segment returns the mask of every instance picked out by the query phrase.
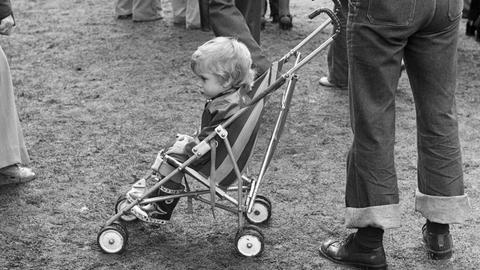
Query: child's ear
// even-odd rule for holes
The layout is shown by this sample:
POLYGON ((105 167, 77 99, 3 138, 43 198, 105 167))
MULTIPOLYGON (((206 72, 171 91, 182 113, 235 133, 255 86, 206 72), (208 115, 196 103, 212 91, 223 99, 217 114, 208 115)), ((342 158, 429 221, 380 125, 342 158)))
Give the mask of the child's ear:
POLYGON ((222 85, 224 88, 230 88, 232 83, 232 78, 228 78, 227 81, 226 79, 222 85))

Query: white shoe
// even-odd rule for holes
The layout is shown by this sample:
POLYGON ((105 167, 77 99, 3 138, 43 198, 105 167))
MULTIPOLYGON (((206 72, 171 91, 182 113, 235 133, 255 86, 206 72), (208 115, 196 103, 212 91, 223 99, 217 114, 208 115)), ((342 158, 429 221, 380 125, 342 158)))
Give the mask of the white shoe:
POLYGON ((32 169, 15 164, 15 165, 8 166, 3 168, 0 168, 0 185, 16 184, 25 183, 33 180, 37 177, 36 176, 32 169))
POLYGON ((148 204, 143 206, 136 205, 130 210, 132 214, 136 216, 139 219, 143 221, 148 223, 161 224, 165 224, 168 222, 167 220, 156 218, 160 215, 164 215, 165 213, 159 209, 158 210, 152 202, 152 204, 148 204), (160 210, 161 212, 157 211, 160 210))
POLYGON ((142 178, 133 184, 131 189, 126 193, 126 197, 127 199, 130 203, 134 201, 144 195, 146 191, 146 180, 142 178))
POLYGON ((331 83, 328 79, 328 77, 324 76, 325 77, 321 77, 319 81, 319 84, 326 87, 335 87, 335 85, 331 83))

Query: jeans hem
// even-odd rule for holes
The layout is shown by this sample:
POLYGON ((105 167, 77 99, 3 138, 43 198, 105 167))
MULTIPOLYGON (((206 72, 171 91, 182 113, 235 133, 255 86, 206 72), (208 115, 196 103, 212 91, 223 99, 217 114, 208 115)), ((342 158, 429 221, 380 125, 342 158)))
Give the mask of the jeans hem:
POLYGON ((346 209, 345 217, 346 228, 363 228, 369 226, 383 229, 387 229, 400 227, 400 204, 391 204, 389 205, 373 206, 362 208, 355 208, 347 207, 346 209))
POLYGON ((415 196, 415 210, 419 212, 427 219, 434 222, 445 224, 450 224, 455 223, 460 224, 464 223, 468 216, 471 207, 467 195, 453 196, 435 196, 424 194, 417 189, 415 196))

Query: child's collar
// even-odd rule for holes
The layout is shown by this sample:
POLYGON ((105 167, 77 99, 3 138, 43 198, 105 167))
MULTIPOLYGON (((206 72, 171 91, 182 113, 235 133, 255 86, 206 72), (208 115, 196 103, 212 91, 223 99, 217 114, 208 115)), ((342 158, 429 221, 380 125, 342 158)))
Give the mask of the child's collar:
POLYGON ((234 87, 230 88, 230 89, 223 92, 214 97, 207 99, 207 101, 211 101, 218 98, 226 95, 231 94, 239 90, 242 87, 233 88, 234 87))

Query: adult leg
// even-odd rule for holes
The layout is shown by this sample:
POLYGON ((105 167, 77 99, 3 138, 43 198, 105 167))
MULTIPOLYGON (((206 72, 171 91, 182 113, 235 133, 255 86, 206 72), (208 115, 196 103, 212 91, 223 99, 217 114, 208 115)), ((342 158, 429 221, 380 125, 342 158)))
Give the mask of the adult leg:
POLYGON ((171 2, 173 17, 173 23, 179 25, 185 26, 186 18, 186 6, 187 0, 175 0, 171 2))
POLYGON ((395 93, 397 88, 403 54, 402 48, 406 42, 408 28, 400 23, 406 20, 404 15, 412 12, 413 7, 400 13, 396 11, 403 3, 395 0, 377 2, 378 8, 368 7, 368 1, 362 1, 349 12, 347 36, 348 47, 350 114, 354 137, 347 161, 346 212, 346 225, 350 228, 362 228, 370 226, 383 229, 394 228, 400 226, 400 216, 399 197, 394 160, 395 126, 395 93), (382 17, 385 12, 393 17, 385 26, 381 20, 371 23, 371 16, 382 17), (367 10, 371 13, 368 17, 367 10))
POLYGON ((258 44, 261 44, 260 40, 261 14, 261 8, 262 2, 257 0, 235 0, 235 5, 242 14, 246 22, 252 36, 258 44))
POLYGON ((201 28, 201 22, 199 6, 199 1, 197 0, 187 0, 186 5, 186 28, 189 29, 197 29, 201 28))
POLYGON ((418 189, 416 193, 416 208, 427 220, 422 232, 429 256, 434 259, 442 259, 451 258, 453 251, 453 241, 449 231, 449 223, 464 223, 470 209, 467 197, 464 193, 463 177, 455 99, 457 64, 457 47, 459 23, 461 16, 461 0, 454 1, 436 1, 435 14, 426 26, 409 38, 405 51, 405 59, 416 106, 417 126, 418 163, 417 167, 418 175, 418 189))
POLYGON ((405 49, 405 58, 408 74, 416 105, 418 157, 418 190, 416 196, 416 208, 423 216, 431 221, 441 223, 462 223, 466 219, 469 209, 468 200, 464 192, 461 152, 458 133, 458 126, 455 101, 455 97, 457 66, 457 51, 458 33, 461 10, 461 2, 458 0, 457 18, 452 21, 452 16, 445 16, 453 12, 447 1, 437 1, 436 14, 446 14, 434 17, 429 26, 409 38, 409 41, 405 49))
POLYGON ((467 18, 466 29, 466 35, 469 36, 474 36, 476 32, 477 36, 477 40, 480 40, 480 0, 472 0, 471 3, 467 18))
POLYGON ((291 29, 293 25, 292 21, 292 17, 290 13, 290 9, 289 4, 290 6, 290 0, 278 0, 279 4, 279 25, 281 29, 286 30, 291 29))
POLYGON ((351 121, 354 138, 347 160, 346 209, 345 223, 348 228, 359 228, 356 232, 350 235, 346 241, 327 241, 322 244, 320 251, 323 256, 333 261, 350 265, 380 269, 386 269, 387 265, 383 244, 383 230, 400 226, 400 216, 399 195, 394 160, 395 124, 395 92, 398 84, 403 48, 408 36, 410 16, 414 11, 414 5, 408 5, 412 0, 383 0, 381 1, 351 1, 347 26, 347 34, 349 73, 349 90, 351 121))
POLYGON ((272 19, 272 23, 278 23, 279 19, 279 0, 269 0, 270 12, 270 16, 272 19))
POLYGON ((161 0, 133 0, 132 7, 132 13, 133 13, 132 17, 133 21, 139 22, 146 21, 151 21, 158 20, 163 18, 161 3, 161 0))
POLYGON ((341 7, 335 3, 334 9, 340 21, 340 33, 339 35, 330 46, 328 52, 327 57, 328 73, 328 77, 324 77, 320 80, 320 84, 329 87, 337 87, 345 90, 348 86, 348 59, 347 52, 346 29, 347 20, 348 12, 348 0, 340 0, 341 7))
MULTIPOLYGON (((270 66, 270 63, 262 51, 258 43, 252 35, 242 14, 235 5, 234 0, 210 0, 209 7, 210 23, 216 36, 232 36, 236 37, 247 46, 251 53, 254 67, 259 75, 263 74, 270 66)), ((258 12, 260 12, 259 8, 258 12)))
POLYGON ((10 70, 7 60, 2 48, 0 46, 0 134, 0 185, 4 185, 16 183, 16 184, 30 181, 35 179, 35 173, 29 168, 23 167, 18 164, 28 164, 30 161, 25 145, 22 131, 16 108, 11 77, 10 70))
POLYGON ((132 15, 132 1, 134 0, 117 0, 115 4, 115 14, 117 18, 122 19, 122 18, 126 18, 132 15))
POLYGON ((28 164, 30 161, 25 144, 23 135, 15 104, 15 99, 9 65, 6 57, 2 48, 0 46, 0 128, 0 169, 15 164, 28 164))

